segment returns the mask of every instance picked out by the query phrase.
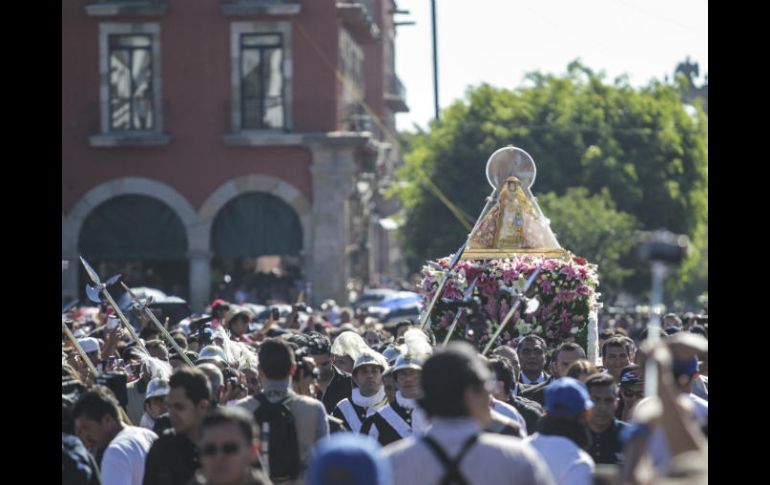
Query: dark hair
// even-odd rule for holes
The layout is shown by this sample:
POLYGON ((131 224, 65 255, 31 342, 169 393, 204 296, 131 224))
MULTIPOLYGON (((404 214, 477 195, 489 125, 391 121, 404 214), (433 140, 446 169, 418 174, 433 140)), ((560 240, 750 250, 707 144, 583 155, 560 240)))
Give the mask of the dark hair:
POLYGON ((117 399, 112 391, 105 386, 99 385, 95 385, 88 391, 84 393, 79 397, 72 410, 72 418, 76 419, 82 416, 93 421, 101 421, 104 416, 108 415, 120 423, 119 405, 117 399))
POLYGON ((699 324, 696 324, 691 327, 689 331, 692 333, 700 334, 706 338, 708 338, 708 334, 707 330, 703 326, 699 324))
POLYGON ((541 417, 537 423, 537 430, 540 434, 547 435, 561 436, 572 440, 576 445, 584 450, 589 450, 592 442, 588 427, 585 423, 574 418, 558 417, 546 414, 541 417))
POLYGON ((586 388, 590 391, 592 387, 610 386, 614 394, 615 391, 614 385, 615 385, 613 377, 611 375, 604 373, 598 373, 589 376, 585 382, 586 388))
POLYGON ((468 412, 464 400, 464 394, 467 389, 476 389, 483 388, 490 374, 489 370, 485 366, 471 345, 464 342, 452 342, 444 349, 439 351, 428 358, 423 367, 420 379, 424 395, 418 399, 420 405, 429 416, 452 417, 467 416, 468 412))
POLYGON ((151 340, 156 337, 160 335, 160 331, 153 325, 149 325, 142 329, 139 334, 140 338, 146 341, 151 340))
POLYGON ((207 413, 202 420, 201 429, 201 434, 208 428, 223 425, 232 424, 237 426, 246 442, 250 444, 258 437, 257 431, 254 419, 251 413, 241 407, 235 406, 227 406, 223 407, 218 407, 207 413))
POLYGON ((578 379, 580 375, 585 374, 593 375, 599 372, 595 365, 589 361, 585 359, 581 359, 572 363, 567 370, 566 376, 578 379))
POLYGON ((303 378, 312 375, 315 368, 314 362, 308 357, 297 358, 297 368, 298 378, 303 378))
POLYGON ((552 362, 556 362, 561 351, 574 351, 579 353, 581 359, 586 359, 586 354, 583 348, 579 344, 569 342, 565 342, 558 347, 552 354, 552 362))
POLYGON ((669 313, 665 315, 664 315, 662 319, 662 323, 669 319, 673 320, 673 321, 672 325, 681 327, 682 323, 681 319, 677 314, 673 313, 669 313))
POLYGON ((268 379, 275 380, 282 380, 288 378, 292 367, 295 362, 294 354, 289 345, 283 340, 279 338, 272 338, 264 341, 260 347, 258 357, 260 367, 268 379))
POLYGON ((625 343, 627 352, 630 358, 631 352, 632 349, 635 353, 637 349, 637 348, 636 344, 633 339, 627 336, 623 336, 625 337, 622 337, 625 343))
POLYGON ((629 354, 628 349, 626 343, 623 337, 618 336, 614 336, 608 340, 604 343, 601 350, 602 358, 605 358, 608 347, 619 347, 623 348, 624 352, 628 358, 629 354))
POLYGON ((612 330, 608 328, 602 331, 599 335, 599 339, 608 340, 606 339, 612 338, 614 334, 612 330))
POLYGON ((509 394, 514 383, 513 367, 508 359, 502 356, 501 356, 488 359, 487 364, 490 371, 494 372, 496 379, 503 383, 506 395, 509 394))
POLYGON ((169 388, 184 388, 186 396, 196 405, 203 400, 209 400, 211 397, 211 385, 207 376, 203 371, 197 368, 183 367, 178 367, 169 379, 169 388))
MULTIPOLYGON (((640 333, 639 336, 639 340, 646 340, 648 337, 649 327, 645 327, 640 333)), ((662 339, 668 337, 668 334, 661 328, 659 328, 658 331, 659 333, 659 337, 662 339)))
POLYGON ((326 336, 317 332, 312 332, 307 335, 307 355, 327 355, 331 353, 331 340, 326 336))
POLYGON ((519 342, 517 348, 517 353, 518 355, 518 350, 525 342, 533 340, 541 345, 546 352, 547 348, 547 345, 544 339, 534 334, 530 334, 523 337, 519 342))

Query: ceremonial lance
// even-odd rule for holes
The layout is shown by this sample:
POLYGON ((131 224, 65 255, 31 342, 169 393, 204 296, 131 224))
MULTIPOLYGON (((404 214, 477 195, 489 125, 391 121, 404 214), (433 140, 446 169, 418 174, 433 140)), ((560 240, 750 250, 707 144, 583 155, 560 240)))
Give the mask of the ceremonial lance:
POLYGON ((163 336, 176 351, 182 360, 183 360, 191 367, 195 367, 195 366, 183 350, 179 346, 164 326, 160 322, 148 306, 148 302, 142 304, 139 299, 125 283, 121 281, 121 284, 135 303, 137 308, 145 313, 156 326, 163 336))
POLYGON ((118 274, 112 277, 103 284, 96 272, 81 255, 80 259, 86 271, 94 286, 86 285, 86 293, 91 300, 97 303, 101 303, 101 295, 103 294, 105 298, 114 310, 133 340, 136 341, 137 345, 149 356, 149 353, 130 323, 128 321, 120 308, 114 300, 107 289, 107 287, 112 285, 120 279, 121 275, 118 274))

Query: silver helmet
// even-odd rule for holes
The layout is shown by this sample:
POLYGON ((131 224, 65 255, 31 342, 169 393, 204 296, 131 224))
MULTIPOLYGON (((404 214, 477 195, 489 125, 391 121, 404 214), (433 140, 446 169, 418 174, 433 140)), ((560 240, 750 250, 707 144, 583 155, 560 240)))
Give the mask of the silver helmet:
POLYGON ((145 401, 151 398, 165 396, 169 394, 170 390, 169 384, 168 380, 160 378, 154 378, 148 383, 145 396, 145 401))
POLYGON ((369 351, 361 354, 355 361, 352 371, 355 375, 356 370, 360 367, 367 365, 372 365, 380 367, 383 373, 388 370, 389 366, 387 361, 383 355, 373 351, 369 351))

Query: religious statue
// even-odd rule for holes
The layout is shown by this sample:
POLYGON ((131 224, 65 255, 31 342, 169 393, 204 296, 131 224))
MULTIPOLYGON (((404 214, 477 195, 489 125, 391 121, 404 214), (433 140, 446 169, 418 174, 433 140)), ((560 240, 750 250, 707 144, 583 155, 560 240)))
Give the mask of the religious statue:
POLYGON ((487 177, 497 196, 489 210, 483 213, 469 237, 467 249, 462 259, 482 259, 508 257, 518 254, 526 254, 550 256, 562 256, 566 253, 560 246, 551 230, 549 221, 542 213, 529 189, 534 182, 536 171, 533 159, 523 150, 510 146, 499 150, 492 155, 487 164, 487 177))

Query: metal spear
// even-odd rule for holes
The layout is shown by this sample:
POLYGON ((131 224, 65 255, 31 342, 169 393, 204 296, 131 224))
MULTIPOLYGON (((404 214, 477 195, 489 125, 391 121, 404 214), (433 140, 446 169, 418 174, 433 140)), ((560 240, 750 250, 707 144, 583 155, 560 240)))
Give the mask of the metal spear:
POLYGON ((183 350, 179 346, 163 325, 149 308, 147 304, 142 304, 139 299, 125 283, 121 281, 121 284, 128 294, 136 303, 138 308, 145 313, 156 326, 163 336, 177 352, 181 359, 191 367, 195 367, 195 366, 183 350))
POLYGON ((488 342, 481 355, 486 355, 496 340, 505 328, 522 301, 525 297, 524 294, 534 282, 540 272, 540 268, 537 268, 527 280, 523 291, 519 292, 518 291, 514 292, 515 302, 506 315, 502 322, 488 342))
POLYGON ((119 307, 110 294, 107 288, 119 280, 121 276, 120 274, 114 276, 104 283, 102 283, 98 275, 95 271, 85 260, 81 255, 80 259, 84 267, 95 287, 86 286, 86 292, 93 301, 100 303, 102 293, 114 310, 133 340, 136 341, 138 346, 149 356, 149 353, 137 334, 119 307))

